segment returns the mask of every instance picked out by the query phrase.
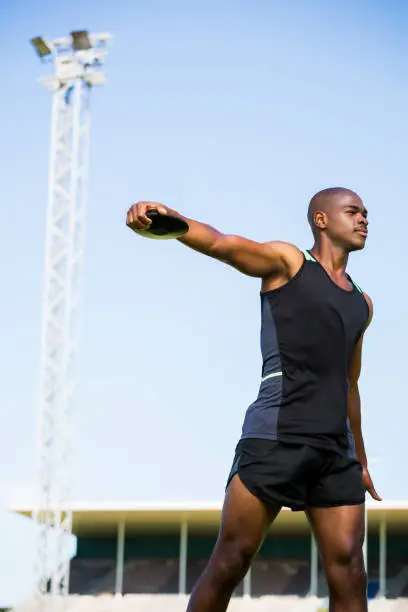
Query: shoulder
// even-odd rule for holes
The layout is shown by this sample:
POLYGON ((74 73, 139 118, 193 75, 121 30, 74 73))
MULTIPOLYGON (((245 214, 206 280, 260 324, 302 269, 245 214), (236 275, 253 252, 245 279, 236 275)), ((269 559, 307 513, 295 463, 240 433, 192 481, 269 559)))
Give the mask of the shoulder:
POLYGON ((292 244, 287 242, 279 241, 272 241, 267 243, 269 248, 274 251, 275 254, 278 255, 282 262, 284 263, 286 268, 292 271, 297 268, 296 272, 304 262, 304 254, 299 248, 292 244))
POLYGON ((301 250, 294 245, 290 243, 278 241, 274 241, 266 243, 268 248, 273 256, 276 262, 279 262, 272 274, 263 277, 262 284, 262 291, 266 292, 280 287, 296 276, 304 264, 305 258, 301 250))
POLYGON ((291 243, 283 241, 272 241, 265 243, 267 244, 272 248, 281 251, 282 253, 293 254, 297 253, 302 254, 302 252, 298 247, 291 243))

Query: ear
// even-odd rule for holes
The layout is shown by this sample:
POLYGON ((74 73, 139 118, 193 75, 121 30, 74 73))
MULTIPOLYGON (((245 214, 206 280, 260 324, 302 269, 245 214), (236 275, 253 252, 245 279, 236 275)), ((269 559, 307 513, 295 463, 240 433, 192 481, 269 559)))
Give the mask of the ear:
POLYGON ((321 230, 325 229, 327 226, 328 219, 326 214, 322 211, 317 211, 314 216, 314 222, 315 226, 321 230))

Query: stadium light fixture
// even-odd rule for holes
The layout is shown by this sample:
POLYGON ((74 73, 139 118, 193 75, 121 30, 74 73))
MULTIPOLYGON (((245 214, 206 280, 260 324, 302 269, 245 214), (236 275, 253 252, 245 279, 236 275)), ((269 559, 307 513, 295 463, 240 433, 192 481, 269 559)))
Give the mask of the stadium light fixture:
POLYGON ((84 77, 84 81, 90 86, 99 86, 105 84, 106 80, 105 76, 103 72, 98 71, 96 72, 89 72, 85 73, 84 77))
POLYGON ((52 53, 52 49, 46 40, 42 37, 36 37, 31 39, 31 42, 40 58, 44 58, 52 53))
POLYGON ((76 51, 84 51, 88 50, 92 48, 92 44, 87 30, 82 30, 80 31, 75 31, 71 32, 73 49, 76 51))
POLYGON ((67 36, 47 40, 41 37, 30 39, 41 60, 52 66, 52 73, 40 79, 52 92, 51 141, 45 262, 44 294, 41 345, 40 421, 38 462, 38 497, 33 512, 34 521, 39 525, 36 560, 37 593, 44 595, 50 593, 52 600, 51 608, 58 607, 56 597, 69 595, 69 561, 71 553, 68 536, 72 534, 72 512, 68 503, 71 493, 71 443, 72 413, 75 402, 75 368, 78 346, 78 305, 81 295, 80 291, 85 230, 84 223, 86 204, 90 135, 90 98, 93 85, 103 84, 103 66, 109 34, 90 34, 84 30, 72 32, 67 36))

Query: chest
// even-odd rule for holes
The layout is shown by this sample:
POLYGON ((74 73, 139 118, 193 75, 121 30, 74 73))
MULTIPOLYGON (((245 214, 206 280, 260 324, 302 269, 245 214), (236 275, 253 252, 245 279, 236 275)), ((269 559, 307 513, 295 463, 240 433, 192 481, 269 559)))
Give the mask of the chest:
POLYGON ((363 294, 353 285, 351 292, 336 285, 322 268, 316 264, 310 264, 305 267, 300 275, 281 290, 268 295, 270 304, 279 327, 292 342, 306 342, 310 344, 333 346, 334 351, 338 347, 346 347, 351 349, 357 341, 365 327, 368 317, 368 306, 363 294))
POLYGON ((344 278, 340 287, 318 264, 310 264, 305 269, 296 288, 296 300, 299 306, 303 305, 304 314, 302 318, 310 321, 314 320, 319 326, 322 331, 341 332, 347 343, 355 343, 364 329, 368 319, 368 306, 364 296, 359 289, 344 278))

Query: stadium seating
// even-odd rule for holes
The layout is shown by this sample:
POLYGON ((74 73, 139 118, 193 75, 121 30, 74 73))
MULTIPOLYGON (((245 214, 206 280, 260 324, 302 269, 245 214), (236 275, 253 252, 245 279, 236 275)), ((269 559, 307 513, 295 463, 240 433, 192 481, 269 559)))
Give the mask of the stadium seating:
MULTIPOLYGON (((70 592, 74 594, 84 595, 88 594, 92 594, 96 592, 101 592, 98 587, 94 588, 94 584, 105 577, 108 574, 115 571, 116 563, 114 559, 81 559, 77 558, 72 560, 70 568, 70 592)), ((113 592, 115 584, 115 579, 113 578, 111 585, 104 590, 113 592)))
POLYGON ((123 578, 123 590, 124 594, 138 593, 151 594, 157 593, 176 594, 178 591, 178 561, 171 559, 166 559, 144 560, 137 560, 129 561, 125 564, 123 578), (134 587, 137 583, 137 589, 134 587))
MULTIPOLYGON (((288 595, 303 596, 307 594, 309 588, 310 576, 309 563, 301 560, 287 559, 256 559, 252 568, 251 586, 254 597, 270 595, 288 595)), ((178 590, 178 559, 158 559, 133 559, 125 562, 123 576, 123 594, 176 594, 178 590)), ((70 594, 95 595, 103 593, 113 593, 115 589, 115 580, 116 576, 115 561, 111 559, 91 559, 78 557, 71 561, 70 594)), ((187 571, 187 589, 189 593, 201 574, 207 562, 206 558, 189 561, 187 571)), ((243 588, 241 583, 237 588, 234 594, 239 597, 243 594, 243 588)))
MULTIPOLYGON (((116 569, 114 560, 105 558, 84 558, 78 557, 73 559, 71 564, 69 610, 73 612, 127 612, 133 606, 132 612, 154 612, 164 601, 169 612, 185 612, 183 599, 176 596, 178 589, 178 560, 170 558, 130 559, 125 562, 123 576, 123 598, 111 598, 115 589, 116 569)), ((306 597, 309 588, 310 574, 309 562, 298 559, 280 559, 256 558, 252 568, 251 589, 253 596, 252 600, 242 599, 242 583, 236 590, 229 610, 247 612, 266 612, 270 610, 286 612, 323 612, 328 608, 324 598, 327 594, 327 586, 322 571, 319 572, 319 602, 306 597)), ((372 568, 372 576, 369 586, 370 610, 377 612, 408 612, 408 567, 404 560, 395 559, 387 564, 387 587, 389 600, 375 600, 379 585, 376 568, 372 568)), ((188 563, 187 580, 187 589, 189 593, 206 563, 206 559, 193 559, 188 563)), ((18 608, 23 612, 33 612, 32 601, 26 609, 18 608)))
POLYGON ((251 587, 252 593, 255 597, 270 595, 292 595, 303 596, 307 594, 310 583, 310 572, 309 563, 307 562, 290 559, 287 560, 283 559, 278 560, 268 559, 256 559, 252 565, 251 580, 251 587))
POLYGON ((387 581, 388 593, 390 597, 408 597, 408 567, 406 564, 406 560, 395 560, 387 565, 387 581))
MULTIPOLYGON (((125 561, 123 575, 123 594, 133 593, 156 594, 164 593, 175 594, 178 590, 178 561, 171 559, 142 559, 125 561)), ((76 558, 71 561, 70 594, 95 595, 105 593, 113 593, 115 589, 116 569, 115 561, 110 559, 88 559, 76 558)))

